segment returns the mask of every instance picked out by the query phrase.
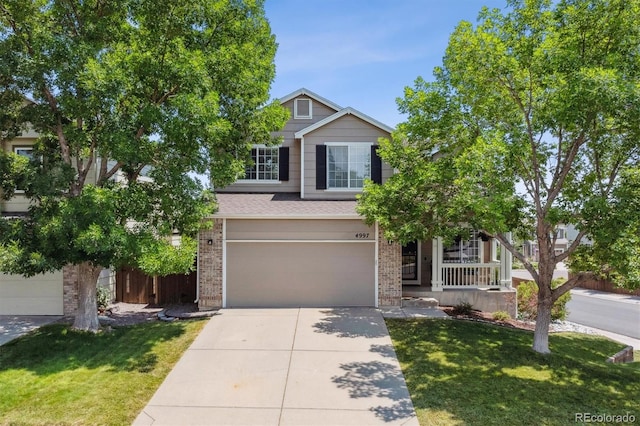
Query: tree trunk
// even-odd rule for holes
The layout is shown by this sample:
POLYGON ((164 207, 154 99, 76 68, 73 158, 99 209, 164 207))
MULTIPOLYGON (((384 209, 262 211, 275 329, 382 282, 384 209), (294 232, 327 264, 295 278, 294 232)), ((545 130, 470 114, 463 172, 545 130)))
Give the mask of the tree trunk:
POLYGON ((96 294, 97 292, 97 281, 102 268, 94 265, 89 262, 84 262, 78 265, 78 309, 73 326, 74 329, 96 333, 99 329, 96 294))
POLYGON ((534 333, 533 350, 539 353, 545 354, 549 354, 550 352, 548 340, 549 334, 549 329, 551 321, 551 316, 553 303, 551 295, 539 288, 538 296, 536 324, 534 333))

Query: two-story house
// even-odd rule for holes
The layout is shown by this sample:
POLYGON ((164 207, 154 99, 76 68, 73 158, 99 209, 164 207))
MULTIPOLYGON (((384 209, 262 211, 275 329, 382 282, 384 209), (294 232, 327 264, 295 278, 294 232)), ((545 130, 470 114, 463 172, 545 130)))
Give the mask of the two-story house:
MULTIPOLYGON (((283 141, 278 147, 255 146, 252 152, 253 161, 242 178, 228 187, 217 189, 218 211, 212 216, 212 228, 201 231, 199 236, 196 299, 200 310, 227 307, 283 307, 400 306, 404 297, 431 297, 448 306, 467 301, 477 308, 488 311, 505 310, 515 315, 515 291, 511 289, 511 256, 494 241, 475 231, 467 240, 459 239, 447 247, 441 239, 413 242, 403 247, 386 239, 377 224, 368 227, 356 212, 356 196, 361 192, 366 178, 382 184, 394 171, 378 157, 376 150, 379 138, 391 138, 392 128, 352 108, 344 108, 306 89, 301 89, 279 100, 292 114, 280 135, 283 141)), ((0 274, 0 314, 25 315, 73 315, 77 306, 75 268, 66 266, 63 271, 27 279, 20 276, 0 274)), ((29 131, 12 141, 3 142, 2 149, 29 156, 37 135, 29 131)), ((0 201, 1 215, 18 216, 28 209, 28 200, 18 192, 10 201, 0 201)), ((113 279, 108 272, 104 279, 113 279)))
MULTIPOLYGON (((29 278, 25 278, 18 275, 0 274, 0 315, 63 315, 63 273, 60 271, 55 273, 50 273, 29 278)), ((31 130, 25 132, 11 141, 0 142, 0 149, 6 152, 10 152, 28 157, 32 157, 33 147, 38 135, 31 130)), ((0 199, 0 215, 7 217, 18 217, 25 214, 29 207, 29 200, 24 196, 23 191, 18 189, 13 197, 9 200, 0 199)))
MULTIPOLYGON (((0 273, 0 315, 74 315, 77 309, 77 274, 76 267, 69 265, 59 271, 37 275, 33 277, 26 278, 21 275, 8 274, 0 273)), ((28 129, 10 141, 0 141, 0 150, 31 158, 33 154, 33 148, 39 135, 32 129, 28 129)), ((0 216, 4 217, 19 218, 27 214, 30 204, 30 200, 25 196, 23 191, 18 188, 8 201, 0 197, 0 216)), ((115 276, 110 269, 104 269, 99 279, 99 285, 112 289, 115 285, 115 276)), ((90 170, 87 178, 87 182, 96 182, 98 170, 95 163, 90 170)))
POLYGON ((376 152, 379 138, 391 138, 392 128, 350 107, 344 108, 306 89, 300 89, 280 99, 281 104, 290 110, 290 119, 280 133, 283 142, 278 147, 255 146, 252 152, 253 164, 247 168, 244 177, 226 188, 217 189, 218 210, 212 217, 213 226, 199 234, 198 271, 198 302, 200 309, 227 307, 295 307, 400 306, 404 296, 435 296, 444 303, 454 304, 465 299, 486 310, 507 310, 515 314, 515 292, 511 289, 510 264, 511 258, 504 249, 500 260, 497 242, 490 240, 484 241, 479 233, 473 233, 470 240, 457 242, 453 247, 445 247, 441 239, 409 244, 404 247, 386 239, 378 225, 367 226, 356 212, 356 197, 362 190, 366 178, 382 184, 394 171, 379 158, 376 152))

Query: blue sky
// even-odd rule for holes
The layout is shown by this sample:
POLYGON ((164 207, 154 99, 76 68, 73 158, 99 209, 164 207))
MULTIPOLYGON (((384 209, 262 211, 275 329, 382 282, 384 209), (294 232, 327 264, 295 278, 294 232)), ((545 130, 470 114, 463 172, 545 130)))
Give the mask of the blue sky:
POLYGON ((266 15, 279 45, 276 61, 276 77, 271 89, 271 97, 278 98, 304 87, 344 107, 350 106, 392 127, 403 121, 403 116, 397 111, 396 98, 402 97, 404 87, 411 86, 418 75, 431 81, 433 68, 441 64, 449 36, 459 22, 463 20, 475 23, 482 6, 505 9, 507 0, 269 0, 265 0, 266 15))

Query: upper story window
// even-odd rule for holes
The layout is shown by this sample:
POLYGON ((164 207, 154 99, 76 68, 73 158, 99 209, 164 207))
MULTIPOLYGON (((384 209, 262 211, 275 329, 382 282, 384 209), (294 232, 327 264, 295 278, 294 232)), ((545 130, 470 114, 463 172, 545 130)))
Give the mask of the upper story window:
POLYGON ((29 159, 33 159, 33 147, 29 146, 14 146, 13 148, 13 152, 18 155, 26 157, 29 159))
POLYGON ((256 146, 251 151, 251 155, 253 164, 246 167, 244 180, 273 181, 279 181, 279 147, 272 147, 256 146))
POLYGON ((299 99, 295 99, 294 104, 294 119, 312 119, 312 99, 301 98, 299 99))
POLYGON ((364 180, 371 177, 371 148, 372 144, 366 143, 354 143, 350 144, 338 143, 327 143, 327 189, 362 189, 364 184, 364 180))
MULTIPOLYGON (((14 154, 28 158, 29 160, 33 159, 33 147, 31 146, 14 146, 13 149, 14 154)), ((16 193, 24 193, 24 187, 18 186, 16 189, 16 193)))

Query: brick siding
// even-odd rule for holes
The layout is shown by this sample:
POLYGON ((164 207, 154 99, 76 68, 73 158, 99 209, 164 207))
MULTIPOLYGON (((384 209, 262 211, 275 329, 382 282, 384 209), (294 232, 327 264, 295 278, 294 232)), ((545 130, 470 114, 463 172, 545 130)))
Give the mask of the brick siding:
POLYGON ((378 300, 379 306, 400 306, 402 297, 402 253, 401 244, 394 242, 389 243, 384 237, 382 230, 380 229, 378 239, 378 300))
POLYGON ((63 268, 63 314, 66 316, 75 316, 78 308, 78 267, 75 265, 68 265, 63 268))
POLYGON ((223 252, 223 219, 214 219, 210 229, 200 231, 199 236, 199 262, 198 267, 199 271, 199 297, 198 308, 201 310, 217 309, 222 307, 222 284, 223 252))

